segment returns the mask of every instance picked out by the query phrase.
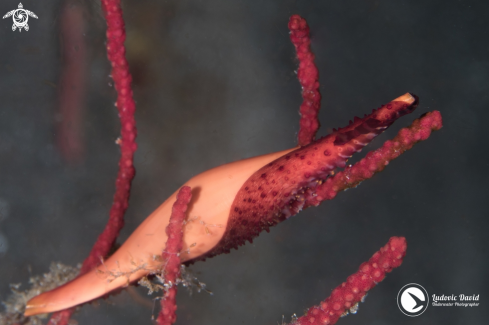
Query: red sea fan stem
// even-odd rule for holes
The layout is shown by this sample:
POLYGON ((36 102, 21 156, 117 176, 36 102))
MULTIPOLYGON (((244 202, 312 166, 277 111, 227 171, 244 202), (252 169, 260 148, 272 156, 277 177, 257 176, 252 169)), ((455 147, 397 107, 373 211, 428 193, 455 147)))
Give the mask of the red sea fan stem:
POLYGON ((292 322, 291 325, 331 325, 336 323, 338 319, 350 309, 360 302, 367 292, 384 279, 386 274, 390 272, 395 268, 400 266, 406 253, 407 245, 404 237, 391 237, 388 243, 373 255, 368 262, 361 264, 358 271, 354 274, 348 277, 346 281, 332 291, 331 295, 317 306, 313 306, 307 311, 305 315, 292 322))
MULTIPOLYGON (((111 72, 117 94, 117 106, 121 123, 121 138, 119 142, 121 150, 121 157, 119 163, 119 169, 116 181, 116 189, 107 225, 99 236, 90 253, 83 263, 80 274, 84 274, 99 264, 101 258, 106 257, 124 224, 123 217, 128 205, 131 183, 135 173, 133 162, 134 153, 137 148, 135 140, 137 134, 134 116, 135 108, 135 103, 132 96, 131 79, 128 63, 125 57, 125 29, 120 0, 102 0, 102 7, 107 23, 107 54, 112 66, 111 72)), ((48 324, 63 325, 67 323, 74 309, 68 309, 53 314, 48 324)))
POLYGON ((310 45, 310 30, 305 19, 298 15, 294 15, 290 18, 288 26, 290 31, 290 38, 296 49, 297 57, 299 61, 299 67, 297 73, 298 78, 302 88, 302 92, 303 102, 300 107, 300 129, 298 135, 298 142, 300 146, 304 146, 312 142, 319 127, 319 124, 317 116, 320 108, 321 97, 319 91, 318 70, 314 62, 314 55, 311 50, 310 45))
POLYGON ((56 130, 56 141, 57 147, 62 157, 68 164, 75 165, 79 163, 83 158, 85 153, 85 144, 82 129, 85 108, 84 98, 86 83, 87 70, 86 66, 87 52, 87 46, 85 42, 84 32, 86 24, 83 16, 84 12, 84 4, 70 0, 66 0, 63 5, 60 22, 61 26, 61 40, 63 60, 63 68, 59 79, 58 108, 59 115, 62 119, 57 123, 56 130))
POLYGON ((439 130, 442 126, 442 118, 439 111, 434 111, 425 114, 421 118, 417 119, 407 128, 401 129, 395 138, 389 141, 386 141, 382 147, 372 152, 370 152, 361 160, 352 166, 347 167, 316 188, 316 192, 317 196, 307 201, 305 207, 313 205, 316 206, 325 200, 330 200, 334 198, 338 192, 355 187, 365 180, 371 178, 374 174, 383 170, 388 165, 390 161, 396 158, 406 151, 410 149, 418 142, 426 140, 430 135, 432 131, 439 130))
POLYGON ((168 237, 165 249, 162 256, 166 263, 163 272, 165 276, 165 283, 169 284, 170 288, 165 293, 161 303, 162 308, 157 320, 158 325, 172 325, 176 320, 176 298, 177 290, 176 281, 180 274, 180 260, 179 253, 182 249, 183 243, 183 227, 188 205, 192 197, 191 188, 187 186, 183 186, 177 194, 177 199, 173 206, 169 223, 166 229, 168 237))

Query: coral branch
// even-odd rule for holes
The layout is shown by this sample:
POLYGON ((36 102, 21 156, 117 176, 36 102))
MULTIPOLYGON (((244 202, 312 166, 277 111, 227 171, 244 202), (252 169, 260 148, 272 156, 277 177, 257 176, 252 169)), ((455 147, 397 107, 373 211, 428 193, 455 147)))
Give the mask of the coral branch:
POLYGON ((395 268, 401 265, 406 252, 407 246, 406 241, 404 237, 391 237, 388 243, 372 256, 368 262, 361 264, 358 272, 348 277, 346 281, 332 291, 331 295, 317 306, 312 307, 307 311, 305 315, 292 322, 291 325, 313 325, 317 324, 326 325, 331 325, 336 323, 339 318, 350 310, 356 311, 356 305, 361 301, 368 291, 385 278, 386 273, 390 272, 395 268))
POLYGON ((75 164, 80 162, 84 156, 85 146, 82 130, 83 120, 85 107, 84 102, 84 96, 86 85, 86 69, 87 48, 84 35, 86 25, 83 17, 84 11, 84 4, 68 0, 63 5, 60 22, 61 26, 61 34, 63 61, 63 67, 59 82, 59 107, 58 107, 60 119, 57 125, 56 136, 56 141, 57 147, 65 161, 70 164, 75 164))
POLYGON ((300 107, 300 129, 298 135, 298 142, 300 146, 305 146, 312 142, 319 127, 319 122, 317 117, 320 107, 321 97, 319 91, 318 70, 314 62, 314 55, 310 48, 310 30, 305 19, 298 15, 294 15, 290 18, 288 26, 290 31, 290 38, 296 49, 299 66, 297 73, 299 81, 302 87, 303 102, 300 107))
MULTIPOLYGON (((107 54, 112 66, 112 76, 118 96, 116 104, 121 122, 121 138, 119 142, 121 149, 121 157, 119 163, 119 169, 116 181, 116 189, 111 209, 108 223, 94 245, 88 257, 83 263, 80 274, 85 274, 100 263, 100 259, 106 256, 111 248, 124 224, 123 217, 128 205, 131 182, 135 174, 135 170, 133 166, 133 159, 134 153, 137 148, 135 141, 137 131, 134 118, 135 104, 132 96, 131 81, 128 64, 125 55, 124 43, 125 39, 125 29, 120 0, 102 0, 102 7, 107 23, 107 54)), ((49 324, 59 325, 67 323, 73 310, 71 309, 52 314, 49 324)))
POLYGON ((386 141, 380 149, 368 153, 364 158, 354 165, 346 167, 344 170, 326 180, 326 182, 316 188, 316 192, 317 196, 309 198, 305 206, 306 207, 313 205, 316 206, 321 202, 325 200, 330 200, 334 198, 338 192, 358 186, 363 181, 370 178, 376 173, 381 171, 388 165, 390 161, 396 158, 404 152, 412 148, 416 143, 427 139, 433 131, 439 130, 442 126, 442 118, 439 111, 435 111, 425 114, 420 118, 415 120, 410 127, 401 129, 396 137, 390 141, 386 141))
POLYGON ((116 191, 113 200, 108 223, 102 234, 100 235, 89 256, 84 262, 81 271, 82 274, 93 268, 100 263, 100 257, 105 257, 108 253, 124 223, 123 216, 128 205, 131 182, 135 174, 135 170, 133 166, 133 159, 134 153, 137 148, 135 141, 136 135, 136 129, 134 116, 135 108, 135 104, 132 97, 131 78, 129 71, 128 63, 125 57, 125 50, 124 46, 125 34, 124 23, 119 0, 103 0, 102 5, 107 23, 107 49, 108 57, 112 65, 112 76, 118 95, 116 105, 118 109, 121 123, 121 138, 119 142, 121 149, 121 157, 119 163, 119 169, 116 181, 116 191))
POLYGON ((69 309, 64 310, 54 313, 52 315, 48 323, 48 325, 63 325, 68 324, 69 321, 71 316, 74 311, 74 307, 69 309))
POLYGON ((158 325, 172 325, 176 320, 176 296, 177 290, 176 281, 180 274, 180 259, 179 254, 182 249, 183 243, 183 227, 186 216, 185 212, 192 197, 191 188, 187 186, 183 186, 177 194, 177 199, 173 206, 169 223, 166 229, 168 237, 165 250, 162 255, 163 259, 166 263, 163 271, 165 275, 165 283, 169 284, 169 288, 165 293, 161 303, 162 308, 157 320, 158 325))

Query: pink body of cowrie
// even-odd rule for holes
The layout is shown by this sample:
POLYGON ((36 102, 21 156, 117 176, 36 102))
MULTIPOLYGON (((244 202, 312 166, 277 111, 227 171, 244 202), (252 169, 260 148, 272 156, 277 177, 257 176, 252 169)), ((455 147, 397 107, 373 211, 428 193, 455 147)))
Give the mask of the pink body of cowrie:
MULTIPOLYGON (((417 99, 414 95, 407 93, 361 119, 357 118, 347 126, 307 145, 243 160, 213 168, 192 178, 184 184, 192 188, 192 198, 187 211, 187 220, 184 229, 184 242, 180 257, 182 263, 200 260, 225 252, 244 244, 246 240, 250 241, 262 231, 299 212, 310 197, 314 197, 314 187, 329 177, 336 169, 345 167, 347 159, 360 150, 401 116, 413 111, 417 105, 417 99)), ((172 206, 176 199, 175 192, 142 223, 116 252, 95 269, 62 286, 33 298, 27 304, 25 316, 62 310, 97 298, 137 280, 146 275, 160 273, 163 262, 160 257, 167 240, 166 228, 169 222, 172 206)))

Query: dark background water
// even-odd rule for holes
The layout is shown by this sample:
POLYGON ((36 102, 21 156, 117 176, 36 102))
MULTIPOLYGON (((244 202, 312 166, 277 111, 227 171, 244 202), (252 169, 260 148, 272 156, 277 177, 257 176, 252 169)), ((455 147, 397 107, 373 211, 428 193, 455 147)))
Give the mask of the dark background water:
MULTIPOLYGON (((286 23, 293 13, 307 18, 312 30, 312 45, 319 71, 323 101, 320 135, 409 91, 421 97, 418 111, 403 118, 364 151, 376 148, 421 114, 434 109, 441 111, 445 127, 390 164, 385 170, 357 188, 338 195, 336 199, 300 213, 237 251, 192 266, 201 281, 206 282, 215 295, 200 294, 190 297, 181 289, 177 324, 274 324, 319 302, 394 235, 406 236, 409 248, 404 263, 368 294, 358 313, 340 320, 340 324, 422 324, 445 323, 481 324, 488 320, 487 194, 488 162, 486 126, 489 116, 488 1, 322 1, 236 1, 123 1, 128 35, 128 55, 135 81, 139 148, 135 160, 137 172, 121 241, 152 211, 189 178, 212 167, 229 162, 295 146, 301 90, 294 73, 297 66, 286 23), (480 294, 480 307, 429 307, 423 315, 413 319, 399 312, 395 299, 400 288, 411 281, 423 285, 430 294, 480 294)), ((59 110, 60 75, 68 52, 61 41, 62 24, 61 1, 23 1, 23 7, 37 13, 38 19, 29 18, 30 31, 12 32, 10 18, 0 22, 0 301, 9 295, 9 283, 26 283, 30 275, 46 272, 52 260, 74 265, 85 258, 107 219, 113 193, 119 153, 114 143, 119 131, 115 100, 104 44, 105 24, 97 1, 71 3, 82 8, 85 27, 76 33, 82 33, 87 55, 80 63, 87 76, 76 125, 82 152, 70 162, 59 151, 59 125, 66 118, 59 110)), ((150 324, 151 308, 136 302, 130 294, 124 293, 84 307, 74 317, 82 324, 150 324)), ((1 15, 17 7, 17 1, 7 0, 0 3, 1 15)))

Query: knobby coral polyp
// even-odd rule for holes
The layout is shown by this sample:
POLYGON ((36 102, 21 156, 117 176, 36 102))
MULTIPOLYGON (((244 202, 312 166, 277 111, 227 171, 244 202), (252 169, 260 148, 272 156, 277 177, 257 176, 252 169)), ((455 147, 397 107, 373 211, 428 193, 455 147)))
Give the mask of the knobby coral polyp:
MULTIPOLYGON (((347 166, 347 160, 391 125, 398 118, 413 111, 417 107, 418 98, 408 92, 383 106, 318 140, 313 140, 319 125, 317 118, 320 102, 318 73, 310 47, 309 28, 304 19, 296 15, 291 17, 289 24, 292 42, 296 48, 299 61, 298 78, 302 85, 303 103, 300 109, 301 116, 298 147, 223 165, 191 178, 182 188, 171 196, 144 221, 118 250, 99 265, 94 262, 106 257, 122 223, 121 215, 126 208, 130 181, 133 175, 132 160, 135 144, 134 104, 130 87, 130 77, 124 55, 123 43, 125 35, 121 9, 118 1, 104 0, 103 7, 107 20, 108 54, 113 67, 112 73, 119 96, 117 102, 122 124, 122 155, 116 195, 107 230, 100 237, 86 262, 78 278, 56 289, 42 294, 27 302, 25 316, 63 310, 93 300, 150 274, 164 275, 168 289, 165 293, 158 322, 162 324, 172 324, 175 319, 175 283, 179 271, 178 264, 196 262, 231 250, 250 241, 261 232, 299 212, 303 209, 333 198, 338 192, 355 186, 382 170, 391 161, 442 126, 441 115, 436 111, 424 115, 408 128, 402 129, 396 137, 352 166, 347 166), (121 275, 109 279, 108 273, 121 275)), ((401 237, 392 237, 389 242, 344 283, 334 290, 331 296, 319 305, 310 309, 304 317, 293 321, 298 324, 332 324, 348 310, 354 311, 356 305, 374 285, 382 280, 387 272, 400 265, 406 251, 406 240, 401 237)), ((55 314, 51 321, 67 321, 72 311, 55 314)))

